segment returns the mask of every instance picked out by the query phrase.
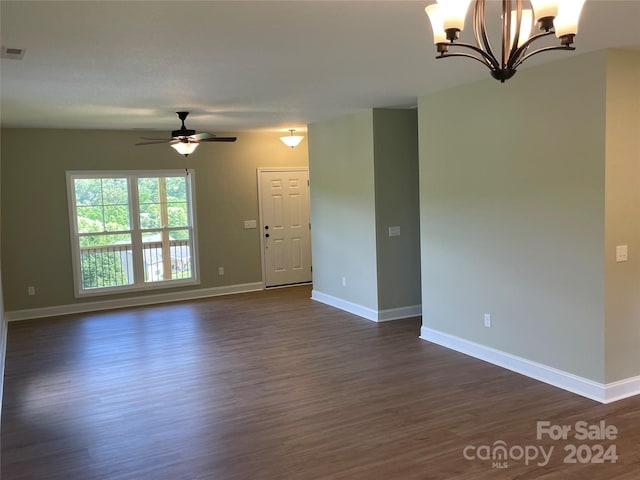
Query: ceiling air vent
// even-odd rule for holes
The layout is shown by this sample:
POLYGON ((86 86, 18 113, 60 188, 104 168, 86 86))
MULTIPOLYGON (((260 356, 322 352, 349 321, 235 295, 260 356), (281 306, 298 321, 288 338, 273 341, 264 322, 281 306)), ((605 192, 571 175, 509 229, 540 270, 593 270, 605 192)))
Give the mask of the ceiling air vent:
POLYGON ((11 48, 2 46, 0 52, 0 58, 7 59, 14 59, 19 60, 23 59, 25 53, 25 49, 19 48, 11 48))

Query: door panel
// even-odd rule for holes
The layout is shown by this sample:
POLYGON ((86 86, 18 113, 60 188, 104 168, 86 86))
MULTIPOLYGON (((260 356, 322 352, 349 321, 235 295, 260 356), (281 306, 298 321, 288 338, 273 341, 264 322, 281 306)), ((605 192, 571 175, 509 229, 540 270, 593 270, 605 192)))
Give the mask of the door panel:
POLYGON ((289 170, 259 170, 262 231, 263 237, 263 258, 265 283, 266 287, 307 282, 311 282, 311 251, 310 238, 308 169, 293 169, 289 170))

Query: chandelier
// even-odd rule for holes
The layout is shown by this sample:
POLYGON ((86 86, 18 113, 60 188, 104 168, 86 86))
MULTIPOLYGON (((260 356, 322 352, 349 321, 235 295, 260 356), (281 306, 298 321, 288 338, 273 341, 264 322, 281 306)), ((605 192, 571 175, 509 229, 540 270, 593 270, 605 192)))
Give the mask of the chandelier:
POLYGON ((585 0, 502 0, 501 24, 502 28, 501 47, 501 57, 497 58, 492 49, 487 32, 486 23, 485 0, 473 0, 473 27, 475 38, 475 44, 459 42, 459 36, 464 27, 465 19, 471 0, 437 0, 437 4, 427 6, 425 10, 431 22, 437 53, 436 58, 465 57, 479 61, 489 68, 493 77, 503 83, 515 75, 517 67, 532 56, 542 52, 556 50, 576 50, 572 45, 578 30, 578 20, 585 0), (538 40, 554 34, 560 41, 560 45, 548 46, 530 51, 531 45, 538 40), (450 47, 463 47, 476 53, 449 52, 450 47), (538 34, 534 30, 536 22, 539 29, 538 34))

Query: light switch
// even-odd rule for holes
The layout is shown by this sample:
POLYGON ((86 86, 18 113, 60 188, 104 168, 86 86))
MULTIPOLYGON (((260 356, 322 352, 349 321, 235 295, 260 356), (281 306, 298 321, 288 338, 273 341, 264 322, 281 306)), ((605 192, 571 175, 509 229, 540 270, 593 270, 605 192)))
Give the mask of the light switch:
POLYGON ((253 229, 257 228, 257 224, 256 220, 245 220, 244 223, 244 229, 253 229))
POLYGON ((628 246, 626 245, 618 245, 620 246, 616 246, 616 262, 624 262, 628 261, 628 246))
POLYGON ((390 226, 388 229, 388 231, 389 237, 400 236, 400 231, 401 233, 400 226, 390 226))

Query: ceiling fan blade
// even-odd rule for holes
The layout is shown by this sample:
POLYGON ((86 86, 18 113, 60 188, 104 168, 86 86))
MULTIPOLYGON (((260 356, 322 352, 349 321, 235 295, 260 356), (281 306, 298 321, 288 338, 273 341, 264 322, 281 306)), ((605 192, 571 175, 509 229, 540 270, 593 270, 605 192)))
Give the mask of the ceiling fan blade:
POLYGON ((217 136, 216 135, 206 132, 200 132, 202 133, 195 134, 189 137, 193 140, 197 142, 197 141, 201 141, 209 138, 213 138, 217 136))
POLYGON ((195 130, 187 129, 185 125, 185 120, 189 113, 190 112, 176 112, 182 124, 180 129, 171 131, 172 138, 155 138, 141 137, 144 142, 135 143, 136 146, 141 145, 146 145, 168 143, 172 145, 180 142, 185 143, 216 142, 235 142, 238 137, 219 137, 214 134, 207 132, 196 133, 195 130))
POLYGON ((212 137, 210 138, 206 138, 198 141, 201 142, 235 142, 237 139, 237 137, 212 137))
POLYGON ((158 139, 157 140, 153 140, 144 142, 136 143, 135 146, 144 145, 159 144, 163 143, 167 143, 171 141, 173 139, 161 139, 163 140, 158 139))

